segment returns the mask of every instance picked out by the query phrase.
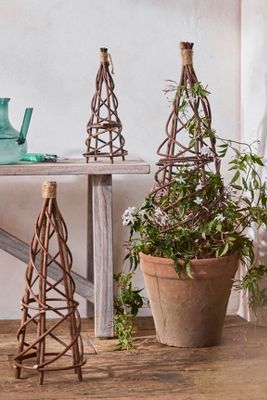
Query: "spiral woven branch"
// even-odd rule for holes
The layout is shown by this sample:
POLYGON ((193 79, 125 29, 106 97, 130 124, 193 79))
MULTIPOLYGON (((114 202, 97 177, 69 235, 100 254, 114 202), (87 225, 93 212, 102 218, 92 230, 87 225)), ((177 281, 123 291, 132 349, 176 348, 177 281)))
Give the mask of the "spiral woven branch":
MULTIPOLYGON (((211 127, 212 118, 210 105, 204 90, 200 89, 200 85, 193 66, 193 43, 181 42, 180 47, 182 59, 182 72, 173 103, 172 110, 166 124, 166 137, 158 148, 157 153, 161 158, 157 164, 159 167, 155 175, 155 186, 153 192, 160 199, 162 195, 170 192, 172 185, 176 184, 177 171, 185 169, 189 175, 199 171, 201 188, 197 192, 204 191, 209 182, 209 171, 213 171, 219 175, 220 169, 220 162, 216 152, 216 139, 211 127)), ((162 210, 167 213, 196 195, 197 191, 178 199, 168 199, 162 210)), ((208 212, 206 207, 199 210, 198 218, 208 212)), ((175 228, 175 226, 166 227, 162 230, 165 232, 175 228)))
POLYGON ((114 83, 109 70, 109 62, 110 56, 106 48, 100 48, 100 67, 97 73, 96 80, 96 91, 91 102, 91 116, 87 125, 88 136, 86 140, 87 151, 84 155, 88 163, 90 159, 96 160, 100 157, 108 157, 113 164, 114 157, 121 157, 124 161, 127 150, 124 150, 125 140, 121 133, 122 131, 122 125, 117 112, 118 106, 118 101, 114 91, 114 83))
POLYGON ((156 175, 156 181, 167 185, 171 180, 173 171, 177 165, 185 164, 186 166, 191 165, 195 168, 200 168, 203 172, 202 179, 204 184, 206 180, 206 165, 209 163, 215 163, 215 170, 219 172, 219 163, 215 148, 215 137, 205 138, 205 133, 207 130, 211 131, 211 125, 212 117, 209 102, 206 96, 192 95, 193 91, 194 85, 199 83, 193 67, 192 54, 193 43, 181 42, 180 46, 182 57, 182 71, 180 80, 173 105, 172 111, 167 121, 166 128, 166 137, 157 150, 157 154, 162 157, 158 163, 160 168, 156 175), (185 134, 189 142, 189 136, 188 134, 190 123, 194 121, 199 123, 195 137, 195 141, 192 145, 180 143, 179 139, 185 134), (184 116, 181 104, 183 100, 190 105, 190 115, 184 116), (207 155, 203 152, 204 147, 208 150, 207 155))
POLYGON ((25 276, 26 283, 25 292, 21 303, 22 315, 21 324, 17 333, 18 349, 14 359, 16 370, 16 377, 20 378, 21 368, 36 370, 40 373, 40 384, 43 384, 44 372, 70 369, 74 369, 78 376, 78 380, 82 380, 81 366, 86 362, 83 355, 83 345, 81 337, 81 319, 77 308, 79 303, 74 300, 75 285, 71 274, 72 256, 67 244, 68 235, 66 225, 58 208, 56 197, 56 182, 45 182, 43 186, 43 205, 36 224, 33 238, 31 243, 29 261, 25 276), (58 268, 58 281, 51 281, 47 273, 52 264, 58 268), (68 340, 62 333, 65 324, 68 334, 68 340), (30 326, 34 327, 36 335, 32 338, 30 326), (51 318, 56 317, 51 324, 47 324, 47 317, 51 318), (69 356, 68 360, 64 357, 64 362, 62 356, 69 356))

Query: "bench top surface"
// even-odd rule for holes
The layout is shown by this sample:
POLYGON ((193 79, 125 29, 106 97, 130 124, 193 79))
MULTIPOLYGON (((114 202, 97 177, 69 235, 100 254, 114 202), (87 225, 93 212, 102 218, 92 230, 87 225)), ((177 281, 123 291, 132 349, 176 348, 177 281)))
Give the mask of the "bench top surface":
POLYGON ((143 160, 138 158, 128 157, 123 161, 120 159, 114 159, 113 165, 108 158, 99 159, 99 160, 86 163, 85 159, 63 159, 56 162, 30 163, 20 163, 9 165, 0 165, 0 176, 22 176, 45 175, 102 175, 125 174, 148 174, 150 171, 150 165, 143 160))

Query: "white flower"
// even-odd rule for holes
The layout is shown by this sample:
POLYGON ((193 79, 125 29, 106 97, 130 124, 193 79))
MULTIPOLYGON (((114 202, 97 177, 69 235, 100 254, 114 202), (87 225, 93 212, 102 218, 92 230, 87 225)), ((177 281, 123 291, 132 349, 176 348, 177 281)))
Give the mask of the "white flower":
POLYGON ((165 226, 167 224, 168 220, 169 219, 167 214, 163 211, 162 211, 160 207, 157 207, 155 210, 154 215, 156 223, 157 223, 161 226, 165 226))
POLYGON ((123 215, 131 215, 136 212, 136 207, 129 207, 124 211, 123 215))
POLYGON ((193 201, 198 205, 199 205, 203 202, 203 198, 202 200, 201 198, 197 196, 195 200, 193 201))
POLYGON ((157 207, 155 210, 155 217, 158 217, 162 215, 163 213, 163 212, 160 207, 157 207))
POLYGON ((224 187, 224 190, 226 194, 232 194, 233 190, 234 189, 230 186, 228 185, 224 187))
POLYGON ((210 148, 206 146, 203 146, 200 150, 201 155, 207 156, 211 156, 212 154, 212 152, 210 148))
POLYGON ((203 187, 204 186, 200 183, 196 186, 195 190, 197 191, 202 189, 203 187))
POLYGON ((125 227, 126 226, 135 222, 135 216, 133 215, 136 211, 136 208, 134 207, 128 207, 124 212, 122 216, 122 223, 125 227))
POLYGON ((124 216, 122 222, 123 226, 127 226, 127 225, 135 223, 134 222, 134 217, 132 216, 124 216))
POLYGON ((230 185, 226 185, 224 188, 225 193, 228 194, 232 194, 234 190, 230 185))
POLYGON ((184 184, 185 182, 184 178, 180 176, 181 177, 179 177, 175 180, 180 184, 184 184))
POLYGON ((225 186, 224 190, 226 195, 230 196, 232 200, 233 199, 234 200, 238 198, 238 194, 237 190, 233 188, 229 185, 228 185, 226 186, 225 186))
POLYGON ((219 213, 221 214, 219 214, 215 217, 215 221, 216 220, 220 222, 223 222, 225 220, 225 216, 224 218, 223 214, 219 213))

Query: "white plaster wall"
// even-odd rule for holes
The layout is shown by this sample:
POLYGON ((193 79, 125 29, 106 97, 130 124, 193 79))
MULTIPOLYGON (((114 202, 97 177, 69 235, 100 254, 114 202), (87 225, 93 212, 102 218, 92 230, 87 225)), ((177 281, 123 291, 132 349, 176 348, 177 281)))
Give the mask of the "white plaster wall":
MULTIPOLYGON (((155 155, 156 149, 164 136, 164 125, 171 107, 162 93, 166 79, 178 80, 180 73, 178 46, 180 40, 195 41, 195 66, 199 79, 209 87, 215 128, 223 137, 239 138, 240 0, 234 0, 75 0, 0 0, 0 97, 11 97, 10 108, 10 120, 15 127, 20 127, 24 106, 34 106, 34 112, 29 134, 29 151, 50 152, 63 156, 77 156, 84 152, 85 128, 89 115, 89 105, 93 92, 95 75, 99 64, 98 57, 99 47, 107 46, 114 59, 116 92, 119 99, 119 114, 123 123, 126 146, 130 153, 142 157, 153 165, 157 159, 155 155)), ((13 178, 1 178, 0 195, 0 226, 28 242, 31 237, 35 220, 41 204, 40 189, 43 178, 13 178)), ((85 179, 76 177, 65 178, 55 177, 59 183, 59 204, 69 228, 69 242, 74 258, 74 270, 85 275, 85 214, 85 179)), ((153 176, 114 177, 114 224, 115 270, 121 270, 124 253, 122 245, 128 234, 126 229, 121 227, 121 215, 126 206, 139 204, 152 185, 153 176)), ((10 256, 0 251, 0 318, 16 318, 20 316, 19 303, 23 290, 24 265, 10 256)), ((136 280, 137 285, 144 286, 139 271, 136 280)), ((82 315, 85 315, 85 302, 80 298, 82 315)))
MULTIPOLYGON (((267 53, 266 49, 267 37, 267 28, 266 24, 267 16, 267 2, 264 0, 243 0, 241 11, 242 18, 241 31, 242 42, 241 51, 241 96, 242 118, 242 139, 247 142, 260 141, 258 150, 261 156, 265 157, 265 165, 267 161, 267 53)), ((266 265, 267 259, 267 236, 265 228, 254 232, 254 236, 257 241, 257 247, 256 251, 259 263, 266 265)), ((255 319, 255 317, 248 308, 246 298, 243 292, 240 297, 240 306, 238 312, 240 315, 248 319, 255 319)), ((257 322, 267 326, 267 309, 260 311, 257 316, 257 322)), ((263 177, 267 175, 266 167, 261 171, 263 177)), ((267 278, 263 283, 263 287, 267 288, 267 278)))
POLYGON ((266 24, 267 16, 267 2, 264 0, 242 0, 242 24, 241 69, 241 96, 242 118, 242 136, 246 141, 251 142, 257 140, 265 141, 267 133, 267 53, 266 49, 267 35, 267 28, 266 24))

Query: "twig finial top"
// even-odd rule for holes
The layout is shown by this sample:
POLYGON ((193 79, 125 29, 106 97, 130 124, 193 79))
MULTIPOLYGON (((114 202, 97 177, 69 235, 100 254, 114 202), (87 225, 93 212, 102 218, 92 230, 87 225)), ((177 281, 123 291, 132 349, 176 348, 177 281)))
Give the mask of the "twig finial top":
POLYGON ((56 198, 56 194, 57 184, 55 181, 47 181, 47 180, 43 182, 42 189, 42 196, 44 199, 55 198, 56 198))
POLYGON ((181 50, 182 61, 182 65, 184 66, 193 64, 193 43, 187 42, 180 42, 179 46, 181 50))
POLYGON ((108 64, 109 66, 109 56, 108 49, 106 48, 100 48, 100 62, 103 64, 108 64))

